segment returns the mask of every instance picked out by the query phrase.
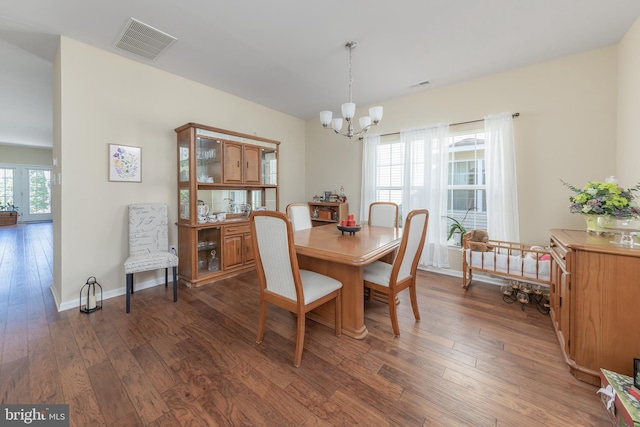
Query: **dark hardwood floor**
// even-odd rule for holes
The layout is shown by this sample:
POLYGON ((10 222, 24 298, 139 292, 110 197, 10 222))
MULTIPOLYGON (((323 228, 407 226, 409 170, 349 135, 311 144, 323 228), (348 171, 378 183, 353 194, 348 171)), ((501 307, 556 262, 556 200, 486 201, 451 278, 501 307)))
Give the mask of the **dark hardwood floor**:
POLYGON ((88 315, 76 309, 57 313, 49 288, 52 278, 52 225, 45 223, 0 228, 0 403, 69 403, 72 426, 102 425, 111 426, 213 426, 217 425, 304 426, 356 425, 375 426, 603 426, 610 424, 593 386, 575 380, 566 369, 549 317, 530 307, 504 304, 498 287, 475 282, 465 293, 459 279, 425 272, 420 272, 418 296, 422 321, 415 324, 406 292, 400 296, 399 317, 401 338, 393 337, 386 305, 378 302, 366 302, 366 322, 370 333, 363 341, 334 335, 333 330, 308 321, 302 366, 293 368, 295 319, 287 312, 270 305, 264 343, 255 345, 258 302, 257 278, 253 272, 196 289, 180 288, 178 303, 172 303, 171 288, 158 287, 134 293, 131 313, 126 315, 124 296, 104 301, 104 308, 88 315))

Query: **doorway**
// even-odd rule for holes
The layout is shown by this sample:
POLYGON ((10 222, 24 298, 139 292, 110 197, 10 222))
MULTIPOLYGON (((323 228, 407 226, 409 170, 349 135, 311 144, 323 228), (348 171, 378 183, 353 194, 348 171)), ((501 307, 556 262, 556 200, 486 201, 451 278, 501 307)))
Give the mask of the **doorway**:
POLYGON ((20 213, 19 222, 52 221, 51 193, 52 167, 37 165, 0 165, 0 203, 5 205, 10 204, 17 206, 20 213))

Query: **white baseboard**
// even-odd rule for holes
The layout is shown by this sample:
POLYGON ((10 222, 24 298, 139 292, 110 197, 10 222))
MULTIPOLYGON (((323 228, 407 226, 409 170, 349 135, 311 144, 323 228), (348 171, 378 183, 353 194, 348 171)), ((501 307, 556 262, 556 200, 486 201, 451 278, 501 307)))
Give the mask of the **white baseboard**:
MULTIPOLYGON (((164 278, 159 278, 157 279, 148 280, 141 282, 136 282, 134 286, 135 292, 157 286, 164 285, 164 278)), ((64 311, 70 309, 79 309, 81 304, 80 298, 77 300, 72 300, 59 304, 52 286, 51 288, 52 292, 56 301, 56 305, 58 306, 58 311, 64 311)), ((126 287, 127 286, 103 292, 102 301, 126 294, 126 287)), ((169 281, 173 287, 171 277, 169 281)))
MULTIPOLYGON (((480 272, 475 271, 473 274, 473 281, 474 281, 500 286, 508 284, 508 280, 499 277, 495 277, 489 276, 480 272)), ((447 268, 437 268, 430 266, 419 266, 418 269, 434 273, 439 274, 460 278, 460 282, 462 283, 462 272, 460 271, 447 268)))

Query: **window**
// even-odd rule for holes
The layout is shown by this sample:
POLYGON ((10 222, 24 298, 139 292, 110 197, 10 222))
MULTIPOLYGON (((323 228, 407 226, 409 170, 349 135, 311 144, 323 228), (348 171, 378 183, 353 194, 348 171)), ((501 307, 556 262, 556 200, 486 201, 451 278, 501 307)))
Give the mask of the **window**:
POLYGON ((14 168, 0 168, 0 205, 14 204, 14 168))
POLYGON ((51 214, 51 170, 35 169, 28 169, 29 179, 29 201, 28 205, 29 209, 29 214, 51 214))
MULTIPOLYGON (((448 179, 447 194, 447 215, 460 221, 466 229, 480 228, 487 229, 486 190, 484 148, 484 131, 478 130, 451 135, 449 145, 448 179)), ((397 203, 400 207, 400 217, 402 218, 403 182, 405 175, 405 144, 395 139, 394 141, 382 142, 378 145, 376 156, 376 200, 397 203)), ((423 161, 424 156, 418 154, 409 160, 415 164, 423 161)), ((424 175, 411 177, 412 182, 424 184, 424 175)), ((414 171, 424 171, 424 167, 420 168, 413 167, 414 171)))
POLYGON ((486 190, 484 148, 485 135, 483 131, 474 131, 452 135, 449 153, 448 191, 447 215, 459 221, 467 229, 481 228, 479 229, 487 229, 486 190))
POLYGON ((405 151, 404 144, 398 141, 394 141, 387 143, 382 143, 378 146, 377 155, 376 180, 377 184, 376 191, 376 201, 394 202, 399 205, 400 209, 399 215, 402 219, 401 203, 402 205, 402 191, 404 172, 404 163, 405 151))

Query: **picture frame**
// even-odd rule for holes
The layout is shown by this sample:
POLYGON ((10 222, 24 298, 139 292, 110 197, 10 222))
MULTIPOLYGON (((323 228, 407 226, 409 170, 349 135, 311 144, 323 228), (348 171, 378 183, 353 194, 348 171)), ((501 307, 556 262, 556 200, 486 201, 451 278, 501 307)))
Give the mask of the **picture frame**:
POLYGON ((112 182, 142 182, 141 173, 141 147, 129 146, 118 144, 108 144, 109 162, 108 171, 108 180, 112 182))
POLYGON ((332 192, 330 191, 324 191, 324 200, 325 202, 329 202, 332 192))
POLYGON ((639 390, 640 390, 640 358, 634 358, 634 372, 633 383, 635 388, 639 390))

